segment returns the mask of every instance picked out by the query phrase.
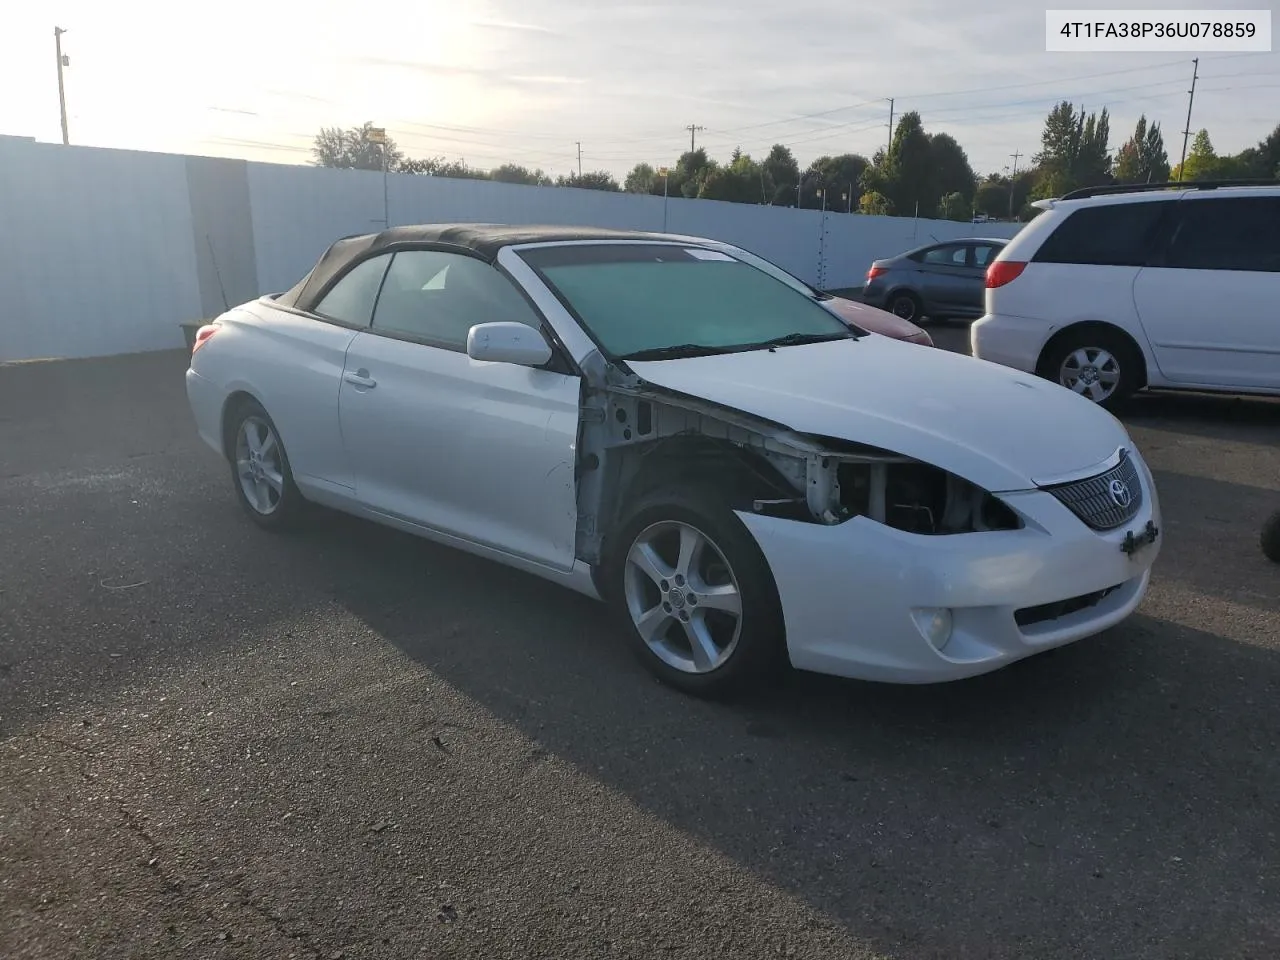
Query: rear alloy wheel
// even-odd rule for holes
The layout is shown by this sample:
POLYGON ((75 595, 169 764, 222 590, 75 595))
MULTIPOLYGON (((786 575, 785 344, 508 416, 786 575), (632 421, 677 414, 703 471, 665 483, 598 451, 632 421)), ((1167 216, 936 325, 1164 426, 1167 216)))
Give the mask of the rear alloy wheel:
POLYGON ((1103 330, 1068 335, 1047 353, 1041 368, 1042 375, 1108 409, 1112 409, 1130 397, 1137 389, 1140 361, 1131 347, 1121 338, 1103 330))
POLYGON ((906 291, 893 294, 888 302, 888 310, 896 316, 909 322, 918 322, 921 318, 923 304, 916 295, 906 291))
POLYGON ((286 527, 295 520, 303 505, 303 498, 294 483, 286 452, 273 422, 259 404, 250 401, 243 404, 236 411, 232 437, 231 468, 237 496, 249 516, 261 526, 271 529, 286 527))
POLYGON ((611 551, 609 586, 615 608, 628 628, 634 649, 646 666, 667 683, 696 695, 717 696, 741 692, 780 674, 785 666, 781 613, 771 572, 749 532, 734 514, 708 494, 672 490, 648 496, 619 531, 611 551))

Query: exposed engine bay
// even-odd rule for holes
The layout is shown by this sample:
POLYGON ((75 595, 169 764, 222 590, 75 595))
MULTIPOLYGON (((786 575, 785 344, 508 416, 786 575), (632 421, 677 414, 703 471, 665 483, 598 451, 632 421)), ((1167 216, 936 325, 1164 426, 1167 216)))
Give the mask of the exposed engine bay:
POLYGON ((810 523, 839 524, 860 516, 915 535, 949 535, 1020 528, 1022 520, 995 496, 944 470, 901 455, 840 440, 803 435, 776 424, 701 400, 656 388, 602 360, 603 369, 593 371, 584 390, 577 471, 579 509, 577 555, 589 563, 598 560, 604 533, 637 494, 662 483, 703 482, 724 493, 733 508, 810 523))

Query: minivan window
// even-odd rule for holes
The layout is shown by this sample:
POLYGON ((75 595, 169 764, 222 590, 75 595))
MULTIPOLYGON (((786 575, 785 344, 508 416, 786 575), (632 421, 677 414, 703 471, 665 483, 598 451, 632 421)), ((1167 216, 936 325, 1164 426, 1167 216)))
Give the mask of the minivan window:
POLYGON ((1234 197, 1236 198, 1187 199, 1180 204, 1176 228, 1163 265, 1172 268, 1210 270, 1232 270, 1262 272, 1280 272, 1280 197, 1234 197))
POLYGON ((1033 258, 1033 262, 1091 265, 1142 266, 1146 264, 1152 249, 1152 242, 1163 215, 1175 201, 1155 201, 1083 207, 1068 214, 1044 242, 1033 258))

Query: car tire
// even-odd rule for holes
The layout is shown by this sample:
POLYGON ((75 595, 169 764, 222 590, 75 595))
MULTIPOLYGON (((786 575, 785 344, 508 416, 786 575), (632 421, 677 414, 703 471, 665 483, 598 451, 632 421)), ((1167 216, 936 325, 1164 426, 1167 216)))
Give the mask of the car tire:
POLYGON ((605 592, 636 656, 662 681, 693 696, 725 698, 759 691, 784 676, 788 669, 781 604, 769 564, 743 523, 717 494, 697 487, 661 488, 643 497, 620 523, 606 545, 605 592))
POLYGON ((287 453, 277 428, 263 407, 256 401, 247 399, 239 402, 230 413, 228 419, 228 457, 235 494, 245 512, 260 527, 270 530, 283 530, 295 527, 304 512, 306 502, 294 481, 287 453))
POLYGON ((1138 389, 1142 362, 1140 355, 1126 338, 1110 330, 1094 328, 1068 332, 1047 349, 1041 359, 1039 370, 1041 376, 1077 393, 1109 410, 1114 410, 1127 401, 1138 389), (1114 378, 1112 382, 1106 382, 1109 376, 1114 378))
POLYGON ((899 318, 912 323, 920 324, 923 319, 923 303, 920 297, 910 291, 902 290, 896 291, 887 298, 885 309, 899 318))
POLYGON ((1263 555, 1273 562, 1280 563, 1280 511, 1275 511, 1264 523, 1261 531, 1260 542, 1263 555))

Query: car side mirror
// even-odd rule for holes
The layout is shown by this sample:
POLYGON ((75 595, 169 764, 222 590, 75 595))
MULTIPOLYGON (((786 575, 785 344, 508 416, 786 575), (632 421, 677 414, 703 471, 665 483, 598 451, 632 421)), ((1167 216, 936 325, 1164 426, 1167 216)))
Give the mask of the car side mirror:
POLYGON ((552 358, 552 349, 540 331, 524 323, 508 321, 477 324, 470 328, 467 340, 467 354, 472 360, 507 363, 532 367, 542 366, 552 358))

